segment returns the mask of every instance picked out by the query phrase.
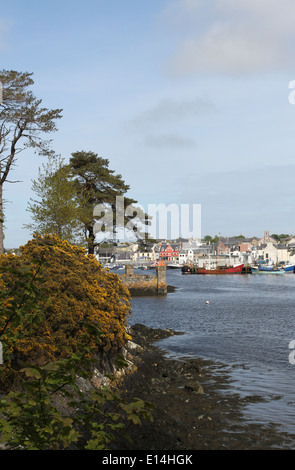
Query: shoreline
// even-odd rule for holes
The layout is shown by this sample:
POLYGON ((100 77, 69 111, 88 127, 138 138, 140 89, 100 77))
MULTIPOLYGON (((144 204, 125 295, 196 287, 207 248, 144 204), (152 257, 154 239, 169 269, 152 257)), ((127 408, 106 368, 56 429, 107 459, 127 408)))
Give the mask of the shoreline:
MULTIPOLYGON (((152 412, 153 422, 145 421, 140 425, 130 424, 127 430, 128 437, 118 436, 111 446, 112 450, 249 450, 293 449, 294 445, 294 437, 280 431, 274 424, 264 425, 244 419, 243 409, 249 402, 253 402, 253 397, 241 398, 238 394, 233 393, 229 376, 225 365, 199 358, 184 357, 176 359, 166 356, 166 352, 159 345, 160 340, 172 335, 184 333, 150 328, 143 325, 136 324, 129 328, 132 340, 129 352, 132 362, 136 367, 136 371, 125 376, 120 387, 123 396, 128 399, 136 397, 153 404, 154 408, 152 412)), ((254 397, 259 402, 260 397, 254 397)))

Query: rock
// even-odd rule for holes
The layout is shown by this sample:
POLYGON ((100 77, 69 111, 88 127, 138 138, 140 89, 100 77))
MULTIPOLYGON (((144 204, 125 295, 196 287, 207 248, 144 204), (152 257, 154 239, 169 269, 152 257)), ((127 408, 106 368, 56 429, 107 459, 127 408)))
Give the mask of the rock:
MULTIPOLYGON (((142 425, 138 427, 131 423, 128 427, 127 436, 119 430, 115 442, 111 443, 111 449, 138 450, 196 450, 201 449, 205 450, 229 449, 234 450, 282 448, 294 448, 293 439, 278 432, 272 427, 267 431, 265 426, 255 425, 247 422, 242 414, 245 403, 238 395, 231 393, 231 384, 227 368, 212 362, 188 356, 177 359, 167 357, 159 344, 153 345, 154 340, 159 338, 160 331, 136 324, 131 335, 134 342, 142 346, 142 350, 135 350, 131 351, 137 366, 136 373, 127 375, 124 384, 124 399, 142 398, 152 405, 152 420, 142 420, 142 425)), ((163 337, 167 337, 168 331, 163 330, 163 337)))
POLYGON ((130 329, 130 335, 132 336, 132 340, 136 343, 138 343, 143 346, 145 346, 150 343, 162 339, 166 338, 170 336, 179 335, 184 334, 181 332, 175 332, 170 329, 162 330, 164 329, 146 327, 145 325, 139 324, 134 324, 130 329))
POLYGON ((199 382, 197 381, 191 381, 187 384, 185 384, 184 388, 190 392, 192 392, 198 394, 203 394, 204 392, 203 388, 199 382))
POLYGON ((128 348, 132 350, 138 349, 142 349, 143 348, 134 342, 133 341, 129 341, 127 345, 128 348))

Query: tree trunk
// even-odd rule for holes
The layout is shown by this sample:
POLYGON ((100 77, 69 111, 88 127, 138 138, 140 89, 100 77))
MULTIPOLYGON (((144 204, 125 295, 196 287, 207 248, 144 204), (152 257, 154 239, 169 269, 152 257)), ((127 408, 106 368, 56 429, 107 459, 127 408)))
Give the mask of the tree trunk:
POLYGON ((92 226, 88 226, 90 227, 87 227, 88 235, 87 241, 88 249, 88 254, 94 254, 95 242, 95 238, 94 231, 92 226))

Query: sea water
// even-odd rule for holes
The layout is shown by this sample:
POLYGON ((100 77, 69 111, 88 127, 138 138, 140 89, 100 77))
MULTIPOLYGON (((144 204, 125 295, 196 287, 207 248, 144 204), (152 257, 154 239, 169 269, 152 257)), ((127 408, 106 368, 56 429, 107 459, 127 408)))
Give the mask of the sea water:
POLYGON ((183 335, 170 337, 162 341, 161 346, 169 355, 199 357, 209 360, 218 361, 230 369, 233 393, 238 393, 243 397, 261 396, 266 401, 252 403, 246 407, 245 412, 251 420, 265 424, 274 423, 279 425, 281 430, 295 434, 295 352, 292 343, 295 338, 295 274, 273 275, 269 274, 225 275, 185 275, 179 270, 167 270, 167 284, 175 286, 176 291, 165 296, 143 297, 134 297, 132 301, 132 314, 130 318, 130 324, 140 323, 153 328, 168 328, 184 332, 183 335))

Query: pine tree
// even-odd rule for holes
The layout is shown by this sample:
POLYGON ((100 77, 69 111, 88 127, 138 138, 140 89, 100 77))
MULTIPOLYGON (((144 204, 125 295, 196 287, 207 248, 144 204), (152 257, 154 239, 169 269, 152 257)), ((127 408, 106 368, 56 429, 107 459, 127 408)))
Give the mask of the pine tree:
POLYGON ((44 134, 48 134, 57 130, 55 121, 61 117, 61 109, 48 110, 48 109, 41 107, 42 100, 38 100, 33 94, 30 88, 34 83, 32 76, 33 73, 1 70, 0 73, 0 80, 3 90, 3 99, 0 105, 0 253, 4 252, 3 241, 3 187, 5 183, 11 182, 8 177, 18 157, 19 153, 28 148, 32 148, 41 155, 50 155, 50 140, 44 138, 44 134))
MULTIPOLYGON (((111 207, 113 217, 112 220, 112 227, 114 227, 113 236, 113 241, 115 241, 117 227, 116 226, 116 197, 125 195, 130 188, 125 182, 120 174, 116 174, 113 170, 109 169, 109 160, 100 157, 94 152, 77 151, 73 153, 69 163, 71 168, 71 173, 75 182, 76 188, 81 210, 81 221, 83 224, 88 246, 88 252, 93 254, 96 245, 94 228, 96 221, 94 214, 94 207, 100 204, 105 204, 111 207)), ((124 208, 138 202, 128 197, 124 197, 124 208)), ((123 225, 131 219, 134 215, 128 216, 124 215, 123 225)))

